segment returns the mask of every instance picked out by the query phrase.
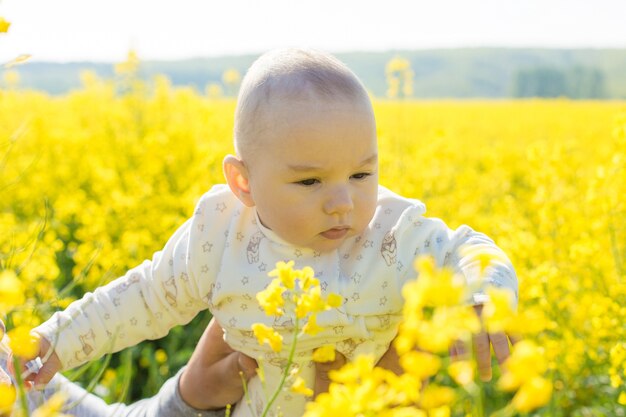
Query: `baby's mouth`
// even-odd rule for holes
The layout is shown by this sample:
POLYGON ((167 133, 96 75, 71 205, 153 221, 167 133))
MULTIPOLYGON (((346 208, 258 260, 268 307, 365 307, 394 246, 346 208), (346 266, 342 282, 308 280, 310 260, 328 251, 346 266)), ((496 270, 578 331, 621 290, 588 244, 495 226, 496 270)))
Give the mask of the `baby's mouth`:
POLYGON ((327 230, 321 233, 322 236, 328 239, 334 240, 341 239, 346 236, 350 229, 348 226, 339 226, 327 230))

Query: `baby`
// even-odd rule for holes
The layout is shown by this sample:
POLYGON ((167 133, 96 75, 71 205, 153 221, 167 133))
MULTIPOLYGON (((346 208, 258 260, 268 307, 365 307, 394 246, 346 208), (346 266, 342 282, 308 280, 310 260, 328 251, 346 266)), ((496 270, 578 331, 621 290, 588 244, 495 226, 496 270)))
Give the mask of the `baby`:
MULTIPOLYGON (((404 198, 378 185, 378 151, 374 113, 367 92, 355 75, 343 64, 327 54, 314 51, 289 49, 266 53, 251 66, 242 83, 235 118, 235 155, 226 155, 223 165, 227 186, 218 184, 201 197, 192 217, 177 230, 159 253, 124 275, 80 299, 36 329, 43 336, 40 355, 43 359, 50 347, 54 348, 43 369, 47 372, 70 368, 148 339, 163 337, 173 326, 187 323, 200 311, 208 307, 225 330, 225 339, 233 348, 263 361, 270 395, 285 362, 285 356, 258 344, 250 328, 254 322, 276 327, 286 340, 292 340, 293 322, 289 317, 271 318, 263 314, 254 297, 271 282, 267 275, 278 261, 295 260, 295 267, 313 266, 324 294, 337 293, 345 298, 341 307, 319 314, 318 323, 324 330, 299 342, 295 358, 309 387, 313 384, 312 350, 324 344, 332 344, 349 359, 366 352, 381 358, 395 336, 402 313, 401 287, 416 276, 412 264, 417 255, 432 255, 439 266, 447 266, 463 274, 469 283, 479 279, 477 261, 460 253, 460 246, 471 245, 501 254, 491 239, 464 226, 452 231, 440 220, 424 217, 425 206, 417 200, 404 198)), ((517 279, 509 261, 498 261, 488 271, 487 284, 506 287, 517 293, 517 279)), ((257 376, 249 384, 251 408, 242 403, 233 411, 236 417, 260 414, 268 398, 257 376)), ((305 397, 282 392, 277 402, 283 415, 296 417, 304 412, 305 397)))

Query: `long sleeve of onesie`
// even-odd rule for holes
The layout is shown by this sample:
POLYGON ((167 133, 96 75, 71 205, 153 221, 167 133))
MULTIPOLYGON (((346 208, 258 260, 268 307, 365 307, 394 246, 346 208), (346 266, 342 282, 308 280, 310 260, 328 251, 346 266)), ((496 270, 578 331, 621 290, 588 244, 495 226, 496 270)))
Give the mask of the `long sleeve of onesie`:
POLYGON ((467 283, 474 291, 471 302, 476 304, 483 303, 486 299, 485 289, 490 286, 509 289, 514 294, 514 303, 518 298, 518 287, 517 278, 513 266, 504 252, 486 235, 475 231, 467 226, 462 226, 455 230, 448 228, 443 221, 435 218, 422 218, 420 226, 423 230, 423 237, 416 245, 415 255, 431 255, 439 267, 447 267, 462 274, 465 278, 467 283), (481 253, 486 253, 492 256, 490 266, 483 272, 484 276, 481 278, 480 262, 477 255, 481 253))
POLYGON ((190 263, 189 242, 193 221, 189 220, 178 229, 167 243, 162 251, 155 253, 151 261, 145 261, 137 267, 130 270, 123 276, 96 290, 71 304, 66 310, 57 313, 35 330, 49 340, 60 359, 64 369, 71 368, 99 357, 108 352, 115 352, 148 339, 155 339, 164 336, 175 325, 187 323, 201 310, 207 308, 207 304, 202 301, 193 278, 197 272, 190 263))

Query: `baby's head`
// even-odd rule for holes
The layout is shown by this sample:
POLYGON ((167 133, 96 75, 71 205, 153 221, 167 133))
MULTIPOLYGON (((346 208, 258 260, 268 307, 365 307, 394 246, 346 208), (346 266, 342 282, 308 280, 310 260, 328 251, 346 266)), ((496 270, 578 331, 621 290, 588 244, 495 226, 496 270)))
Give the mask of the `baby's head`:
POLYGON ((228 155, 224 161, 224 170, 227 181, 234 194, 247 206, 255 206, 262 224, 290 244, 323 252, 335 249, 345 240, 362 232, 373 216, 377 199, 378 174, 376 130, 372 106, 366 91, 356 76, 343 64, 332 56, 317 51, 289 49, 270 52, 262 56, 251 66, 242 83, 235 118, 235 148, 238 156, 228 155))

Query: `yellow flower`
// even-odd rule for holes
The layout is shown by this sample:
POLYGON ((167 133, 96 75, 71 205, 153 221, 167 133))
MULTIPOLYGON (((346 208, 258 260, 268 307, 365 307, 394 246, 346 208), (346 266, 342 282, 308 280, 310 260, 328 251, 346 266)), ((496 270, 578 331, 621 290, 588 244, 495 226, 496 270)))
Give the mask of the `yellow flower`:
POLYGON ((291 386, 290 391, 299 394, 309 397, 313 395, 314 394, 313 390, 307 387, 305 381, 302 377, 298 376, 295 380, 293 384, 291 386))
POLYGON ((474 367, 472 362, 464 360, 460 360, 451 363, 448 367, 448 373, 454 380, 457 384, 464 386, 468 385, 472 383, 474 379, 474 367))
POLYGON ((314 270, 310 267, 305 267, 301 270, 296 271, 296 274, 299 281, 299 285, 301 289, 305 291, 309 289, 310 287, 319 285, 319 280, 314 277, 314 270))
POLYGON ((449 406, 444 406, 440 407, 429 410, 428 417, 450 417, 451 413, 450 408, 449 406))
POLYGON ((140 62, 137 52, 132 49, 128 51, 126 61, 116 64, 114 68, 116 74, 123 75, 131 75, 136 74, 139 68, 140 62))
POLYGON ((400 364, 404 370, 419 379, 424 379, 433 375, 435 375, 441 366, 441 359, 437 356, 426 352, 412 351, 404 354, 400 357, 400 364))
POLYGON ((227 69, 223 74, 222 79, 225 85, 238 85, 241 79, 241 76, 238 70, 234 69, 227 69))
POLYGON ((492 264, 496 262, 506 262, 505 256, 501 253, 492 248, 488 247, 470 245, 466 245, 461 248, 460 252, 462 256, 479 263, 479 275, 482 277, 486 269, 492 264))
POLYGON ((454 401, 455 395, 454 390, 448 387, 439 386, 433 385, 428 385, 424 390, 421 397, 420 402, 421 407, 428 410, 437 408, 448 405, 454 401))
POLYGON ((9 342, 9 346, 15 355, 25 359, 34 359, 39 352, 39 348, 40 336, 34 333, 31 333, 31 329, 25 326, 21 326, 8 331, 9 342))
POLYGON ((0 33, 4 33, 8 32, 9 26, 10 28, 11 23, 6 20, 2 17, 0 17, 0 33))
POLYGON ((333 345, 329 344, 320 347, 314 350, 312 357, 313 361, 321 363, 326 362, 330 362, 335 360, 335 349, 333 345))
POLYGON ((294 261, 290 261, 286 263, 282 261, 276 263, 276 268, 268 273, 268 276, 273 277, 278 277, 282 285, 288 289, 294 289, 295 284, 295 280, 297 275, 293 269, 294 261))
POLYGON ((343 384, 351 384, 359 381, 363 376, 370 375, 374 366, 374 359, 373 355, 364 354, 358 355, 354 361, 348 363, 338 370, 329 372, 330 378, 334 381, 343 384))
POLYGON ((61 392, 57 392, 51 397, 42 405, 35 410, 32 414, 32 417, 73 417, 61 412, 65 404, 67 397, 65 393, 61 392))
POLYGON ((296 317, 301 318, 305 317, 307 314, 320 312, 326 310, 328 306, 327 302, 322 298, 321 293, 321 289, 319 285, 312 287, 305 293, 298 297, 296 301, 296 307, 295 311, 296 317))
POLYGON ((410 63, 407 59, 397 56, 396 56, 387 62, 385 70, 387 74, 395 72, 404 72, 410 68, 410 63))
POLYGON ((273 351, 278 352, 282 349, 282 345, 283 339, 281 335, 276 331, 270 327, 264 325, 260 323, 256 323, 251 326, 255 336, 261 346, 262 345, 267 342, 273 351))
POLYGON ((309 318, 307 322, 303 327, 302 330, 305 334, 314 335, 320 332, 323 328, 317 325, 316 315, 312 314, 309 318))
POLYGON ((162 349, 157 349, 155 352, 155 359, 157 363, 162 364, 166 362, 168 357, 166 352, 162 349))
POLYGON ((626 406, 626 392, 621 392, 618 398, 618 404, 626 406))
POLYGON ((506 361, 504 365, 504 371, 498 382, 499 388, 505 391, 510 391, 514 390, 543 373, 547 369, 547 365, 544 353, 542 349, 529 340, 524 340, 515 344, 511 355, 506 361))
POLYGON ((434 261, 430 256, 420 256, 415 262, 415 267, 419 274, 417 280, 408 282, 402 289, 402 293, 407 303, 406 309, 412 309, 427 306, 450 306, 457 305, 462 301, 466 287, 462 277, 445 268, 440 269, 436 269, 434 261))
POLYGON ((509 330, 514 319, 515 313, 513 307, 514 295, 510 289, 491 287, 487 289, 488 299, 484 305, 482 311, 482 317, 489 332, 493 333, 502 332, 506 330, 509 330))
POLYGON ((25 300, 24 289, 25 289, 23 284, 17 277, 14 271, 10 270, 4 270, 0 272, 0 313, 6 310, 9 310, 15 307, 23 305, 25 300))
POLYGON ((285 302, 283 295, 285 288, 281 286, 281 283, 279 279, 273 279, 266 289, 257 293, 256 297, 259 304, 264 310, 267 315, 272 316, 280 316, 284 314, 283 305, 284 307, 285 302))
POLYGON ((17 395, 15 387, 11 385, 3 384, 5 383, 0 383, 0 414, 6 413, 7 414, 10 412, 16 400, 17 395))
POLYGON ((340 295, 334 293, 330 293, 327 298, 327 303, 330 308, 337 308, 341 306, 344 300, 340 295))
POLYGON ((528 412, 544 405, 549 401, 552 393, 552 383, 544 378, 536 376, 531 379, 522 385, 515 395, 512 401, 513 406, 518 410, 522 412, 528 412))

